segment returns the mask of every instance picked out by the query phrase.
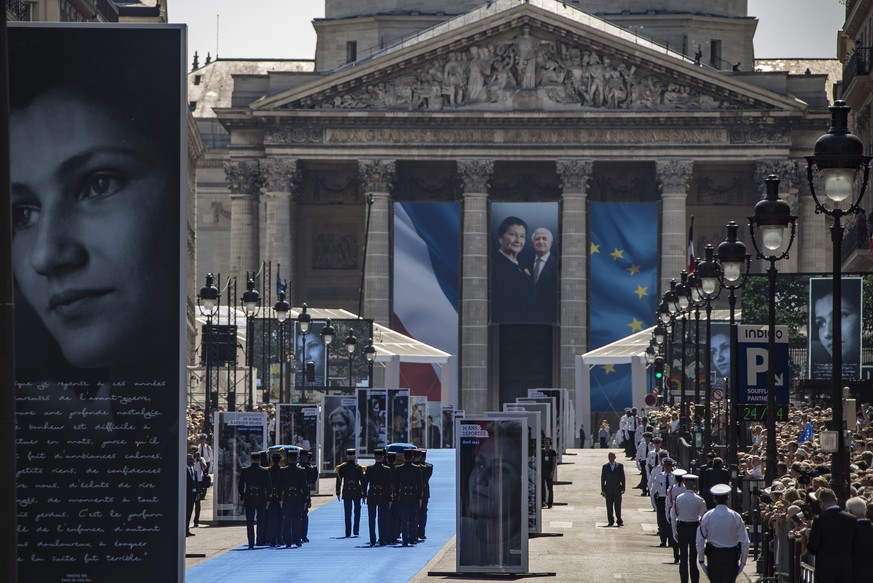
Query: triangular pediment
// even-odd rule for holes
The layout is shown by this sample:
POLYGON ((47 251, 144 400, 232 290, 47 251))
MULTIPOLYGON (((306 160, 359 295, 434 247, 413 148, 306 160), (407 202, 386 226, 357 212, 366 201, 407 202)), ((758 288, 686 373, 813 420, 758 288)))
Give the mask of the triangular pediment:
POLYGON ((265 99, 252 105, 256 111, 307 110, 449 112, 560 112, 609 110, 635 112, 755 110, 796 110, 804 108, 800 102, 739 81, 592 16, 553 0, 529 2, 503 0, 456 18, 352 66, 348 66, 310 84, 265 99))

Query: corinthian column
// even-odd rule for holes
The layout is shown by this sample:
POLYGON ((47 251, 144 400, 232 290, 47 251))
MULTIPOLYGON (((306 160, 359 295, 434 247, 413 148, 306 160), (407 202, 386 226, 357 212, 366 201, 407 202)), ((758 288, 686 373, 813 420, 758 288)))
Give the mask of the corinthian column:
POLYGON ((472 414, 478 414, 496 405, 496 394, 489 398, 488 389, 488 317, 489 313, 488 290, 488 227, 487 220, 488 184, 493 172, 494 160, 458 160, 458 170, 464 190, 462 262, 461 333, 461 408, 472 414))
POLYGON ((390 254, 389 243, 390 191, 396 176, 395 160, 359 160, 359 171, 365 195, 371 195, 373 199, 370 220, 370 228, 368 237, 364 284, 364 305, 362 317, 371 318, 376 322, 387 326, 390 322, 390 254))
POLYGON ((573 160, 556 160, 557 171, 562 187, 562 212, 561 251, 560 361, 560 387, 575 387, 575 355, 585 353, 587 333, 587 281, 585 275, 587 271, 587 190, 593 171, 593 160, 573 160))
POLYGON ((670 278, 677 278, 682 270, 687 268, 686 201, 693 169, 693 162, 686 160, 667 160, 656 162, 657 179, 661 187, 662 211, 661 260, 660 287, 662 291, 668 289, 670 278))
MULTIPOLYGON (((281 269, 280 276, 284 279, 291 280, 294 266, 292 262, 294 235, 293 231, 294 219, 294 192, 298 185, 301 172, 297 159, 270 158, 261 166, 265 185, 264 191, 266 222, 266 258, 272 262, 274 274, 279 265, 281 269)), ((287 299, 293 304, 293 298, 289 295, 287 299)), ((289 285, 289 294, 294 287, 289 285)))
POLYGON ((258 206, 258 195, 261 184, 258 160, 241 160, 226 163, 224 167, 227 181, 231 192, 231 230, 230 253, 230 275, 237 277, 239 281, 245 281, 245 271, 258 269, 259 259, 258 206))

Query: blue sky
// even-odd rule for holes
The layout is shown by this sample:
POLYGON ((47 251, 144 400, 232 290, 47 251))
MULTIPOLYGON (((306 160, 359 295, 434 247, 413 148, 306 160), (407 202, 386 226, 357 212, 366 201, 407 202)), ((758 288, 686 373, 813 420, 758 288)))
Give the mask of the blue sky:
MULTIPOLYGON (((208 51, 215 57, 217 46, 219 56, 226 58, 314 58, 315 34, 311 24, 312 19, 324 16, 324 0, 172 0, 168 3, 170 22, 186 22, 189 26, 189 56, 197 49, 203 62, 208 51)), ((811 58, 836 58, 836 34, 842 25, 845 8, 838 0, 748 0, 749 14, 760 19, 755 40, 756 58, 798 57, 811 58)))

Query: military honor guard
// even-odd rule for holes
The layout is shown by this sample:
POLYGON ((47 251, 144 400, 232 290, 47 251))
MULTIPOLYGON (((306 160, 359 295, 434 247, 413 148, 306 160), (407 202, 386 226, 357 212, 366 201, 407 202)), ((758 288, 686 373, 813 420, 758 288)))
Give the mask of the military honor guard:
POLYGON ((283 537, 286 548, 298 547, 302 546, 302 520, 305 505, 310 501, 309 487, 305 470, 298 465, 298 450, 288 450, 288 463, 282 470, 287 477, 283 481, 284 489, 282 493, 283 521, 284 528, 283 537))
POLYGON ((358 536, 359 531, 361 508, 361 499, 363 495, 362 485, 364 476, 364 468, 356 462, 356 452, 354 448, 348 448, 346 452, 346 461, 336 466, 336 495, 338 499, 342 499, 344 506, 345 530, 345 537, 358 536), (354 510, 354 521, 352 524, 352 514, 354 510))
POLYGON ((650 491, 652 502, 656 512, 659 538, 661 547, 672 547, 674 552, 674 561, 678 563, 679 556, 678 549, 675 545, 671 535, 671 531, 666 512, 666 502, 669 489, 675 482, 672 475, 674 467, 674 461, 666 456, 662 458, 661 465, 653 471, 650 486, 650 491))
POLYGON ((426 540, 426 531, 428 503, 430 496, 429 481, 433 474, 433 465, 426 462, 426 450, 422 449, 416 449, 414 453, 414 462, 420 466, 422 470, 423 484, 423 489, 421 503, 417 519, 417 526, 418 540, 422 541, 426 540))
POLYGON ((689 583, 689 573, 691 583, 699 583, 699 571, 696 563, 693 559, 696 549, 696 536, 698 526, 707 509, 704 499, 697 494, 698 476, 691 474, 685 474, 682 479, 686 490, 678 495, 672 507, 672 518, 673 536, 679 547, 680 583, 689 583))
POLYGON ((300 458, 299 463, 300 467, 304 469, 307 479, 309 497, 304 507, 303 512, 301 538, 302 542, 309 543, 308 534, 309 518, 308 516, 311 505, 311 493, 315 488, 319 477, 317 468, 311 462, 311 451, 303 448, 300 452, 300 458))
POLYGON ((749 537, 742 519, 740 515, 727 507, 727 500, 731 492, 731 487, 725 484, 717 484, 709 490, 717 506, 705 514, 702 519, 696 535, 696 547, 699 564, 704 565, 704 569, 711 583, 733 583, 746 564, 749 547, 749 537))
POLYGON ((396 455, 396 461, 393 473, 393 481, 394 503, 398 508, 400 519, 400 534, 402 542, 402 546, 406 547, 416 543, 417 535, 415 528, 416 516, 420 506, 423 489, 423 483, 422 470, 406 460, 406 455, 410 452, 398 451, 396 455))
POLYGON ((280 451, 273 451, 271 454, 271 465, 268 470, 271 481, 271 490, 268 494, 267 513, 268 538, 270 547, 277 547, 283 543, 283 524, 282 494, 285 488, 284 480, 288 478, 282 467, 283 455, 280 451))
POLYGON ((385 448, 377 448, 373 451, 375 463, 365 469, 363 487, 363 499, 367 505, 370 546, 383 546, 391 542, 390 506, 392 498, 392 479, 391 470, 384 462, 385 448))
POLYGON ((265 544, 267 536, 266 527, 266 516, 267 498, 272 489, 270 475, 268 469, 260 465, 261 452, 252 452, 251 457, 251 462, 249 466, 241 470, 238 485, 239 496, 245 508, 248 548, 254 549, 256 541, 254 524, 257 516, 257 543, 261 545, 265 544))
POLYGON ((633 488, 642 490, 641 496, 648 496, 648 485, 649 471, 647 465, 649 454, 654 450, 654 446, 652 442, 652 434, 649 430, 642 433, 642 440, 637 447, 635 460, 636 459, 637 466, 641 473, 639 484, 633 488))

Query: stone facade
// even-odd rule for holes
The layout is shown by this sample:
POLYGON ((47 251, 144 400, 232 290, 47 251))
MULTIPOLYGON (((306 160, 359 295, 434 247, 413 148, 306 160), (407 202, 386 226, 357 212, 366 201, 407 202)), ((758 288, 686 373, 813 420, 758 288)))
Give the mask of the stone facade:
MULTIPOLYGON (((388 49, 364 61, 279 92, 266 93, 249 105, 216 110, 217 118, 230 137, 225 146, 206 155, 198 177, 201 219, 216 227, 208 239, 226 248, 225 264, 211 249, 210 266, 199 256, 198 271, 214 270, 240 276, 265 261, 282 262, 282 273, 289 279, 292 303, 357 309, 362 264, 364 268, 364 316, 388 325, 392 307, 391 204, 396 201, 459 201, 462 215, 459 375, 460 395, 448 399, 473 414, 496 406, 499 386, 511 381, 499 375, 500 333, 488 320, 489 206, 492 202, 559 201, 561 243, 560 322, 555 328, 551 362, 537 363, 548 386, 574 387, 574 357, 588 349, 588 267, 588 203, 602 201, 660 201, 661 288, 684 268, 690 216, 695 215, 695 248, 721 242, 729 219, 744 224, 763 192, 762 172, 780 172, 785 194, 800 217, 799 231, 814 219, 801 201, 803 187, 796 170, 830 120, 826 109, 797 100, 790 93, 757 87, 746 74, 742 82, 570 7, 546 0, 526 2, 501 0, 435 27, 428 35, 388 49), (372 199, 369 243, 364 264, 366 208, 372 199), (221 155, 230 163, 227 185, 217 166, 221 155), (246 182, 241 164, 255 172, 246 182)), ((811 244, 793 250, 790 269, 822 270, 820 247, 811 244)), ((738 2, 720 2, 726 15, 738 9, 738 2)))

